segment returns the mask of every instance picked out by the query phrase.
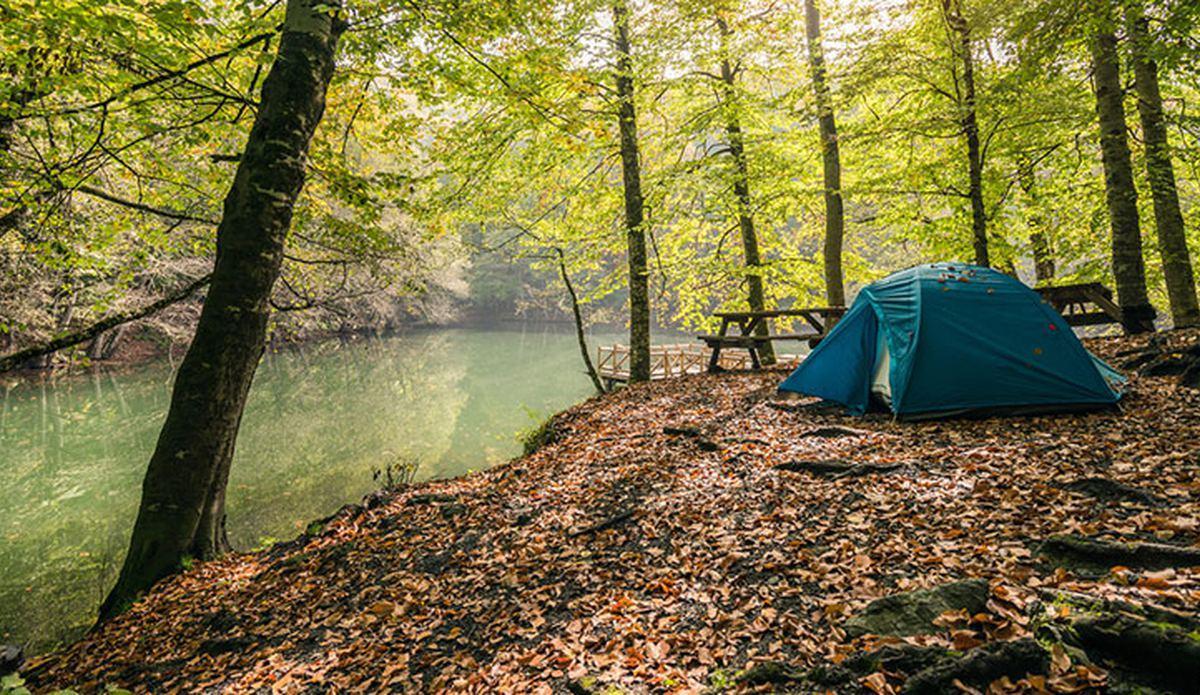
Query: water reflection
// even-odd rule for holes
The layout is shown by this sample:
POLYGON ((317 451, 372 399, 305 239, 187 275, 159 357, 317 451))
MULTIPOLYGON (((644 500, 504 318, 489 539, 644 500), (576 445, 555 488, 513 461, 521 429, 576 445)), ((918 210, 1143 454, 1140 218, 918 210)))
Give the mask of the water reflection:
MULTIPOLYGON (((303 530, 304 524, 377 487, 371 475, 389 462, 405 459, 419 460, 418 479, 449 476, 495 464, 519 452, 514 434, 531 423, 531 413, 541 417, 590 395, 571 333, 540 328, 531 330, 464 330, 420 331, 390 338, 342 344, 332 342, 267 356, 257 372, 239 439, 228 495, 230 537, 239 548, 251 548, 270 538, 290 538, 303 530)), ((35 651, 82 632, 115 575, 135 513, 141 478, 169 399, 172 370, 164 363, 127 373, 92 372, 81 377, 0 385, 0 465, 5 481, 0 488, 0 641, 28 643, 35 651)))

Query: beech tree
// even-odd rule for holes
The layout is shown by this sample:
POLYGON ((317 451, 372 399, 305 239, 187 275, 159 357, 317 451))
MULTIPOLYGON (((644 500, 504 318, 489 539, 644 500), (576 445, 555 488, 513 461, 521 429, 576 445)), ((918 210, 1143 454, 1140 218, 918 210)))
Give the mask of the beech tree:
POLYGON ((1200 307, 1197 303, 1196 288, 1175 179, 1159 80, 1157 63, 1153 56, 1153 45, 1147 20, 1139 0, 1126 0, 1124 10, 1137 104, 1144 139, 1146 172, 1151 192, 1159 250, 1173 322, 1176 327, 1188 327, 1200 324, 1200 307))
POLYGON ((1137 198, 1130 151, 1128 143, 1115 21, 1111 0, 1094 0, 1096 10, 1094 35, 1091 42, 1093 77, 1099 126, 1107 205, 1112 233, 1112 269, 1116 282, 1117 299, 1122 312, 1123 329, 1129 334, 1152 331, 1156 313, 1148 298, 1137 198))
MULTIPOLYGON (((729 41, 732 30, 725 18, 719 12, 715 20, 719 35, 720 79, 722 85, 720 102, 727 141, 726 146, 733 163, 733 176, 732 187, 735 200, 737 220, 743 251, 743 261, 746 269, 747 303, 751 311, 762 311, 766 309, 759 242, 755 227, 750 189, 749 167, 742 128, 739 118, 737 79, 738 66, 729 54, 729 41)), ((759 350, 760 357, 765 364, 773 364, 775 360, 774 350, 768 341, 759 350)), ((759 323, 755 334, 767 335, 769 331, 766 321, 759 323)))
POLYGON ((616 0, 612 6, 616 58, 615 67, 615 81, 623 182, 624 214, 629 274, 630 382, 648 381, 650 377, 650 309, 645 224, 635 98, 633 59, 630 37, 629 7, 625 0, 616 0))
POLYGON ((143 482, 142 496, 129 547, 119 578, 100 610, 101 620, 117 614, 158 580, 178 570, 185 557, 211 558, 229 549, 225 528, 225 490, 243 408, 265 342, 271 291, 279 275, 294 205, 305 180, 305 162, 310 140, 324 113, 326 90, 333 74, 336 43, 343 27, 336 8, 323 0, 288 0, 276 59, 263 83, 259 109, 224 204, 224 211, 217 233, 217 254, 208 294, 192 342, 176 376, 170 407, 143 482))
POLYGON ((818 115, 823 171, 823 197, 825 212, 825 234, 823 248, 823 262, 826 296, 829 306, 841 306, 845 304, 844 279, 842 265, 842 252, 844 236, 844 204, 842 194, 840 149, 835 118, 826 71, 820 24, 820 12, 814 0, 805 0, 805 26, 812 85, 818 115))
POLYGON ((969 185, 967 195, 970 202, 972 226, 972 239, 975 265, 990 266, 987 232, 987 215, 983 197, 983 159, 976 108, 975 67, 970 23, 964 15, 961 0, 942 0, 942 11, 947 26, 957 43, 952 49, 961 64, 961 94, 957 88, 957 79, 955 96, 960 108, 962 135, 967 145, 968 175, 969 185))

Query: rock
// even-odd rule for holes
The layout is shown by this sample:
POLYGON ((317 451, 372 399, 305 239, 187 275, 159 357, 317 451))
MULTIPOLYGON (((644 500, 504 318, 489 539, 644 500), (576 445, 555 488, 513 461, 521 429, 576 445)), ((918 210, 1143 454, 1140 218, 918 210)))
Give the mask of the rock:
POLYGON ((1079 493, 1104 501, 1126 501, 1151 506, 1161 506, 1164 501, 1154 495, 1141 489, 1102 477, 1088 477, 1070 481, 1062 484, 1060 488, 1079 493))
POLYGON ((983 579, 969 579, 942 585, 928 589, 890 595, 871 602, 863 612, 848 619, 844 626, 847 636, 852 638, 867 634, 906 636, 935 633, 941 631, 931 622, 944 612, 966 609, 971 614, 984 612, 989 592, 988 582, 983 579))
POLYGON ((1105 570, 1115 566, 1135 567, 1154 570, 1158 569, 1200 566, 1200 549, 1176 546, 1159 543, 1138 542, 1132 543, 1113 542, 1070 535, 1059 535, 1045 540, 1038 549, 1038 554, 1056 561, 1072 565, 1105 570))
POLYGON ((17 645, 6 644, 0 646, 0 676, 6 675, 16 672, 21 666, 24 660, 23 648, 17 645))
POLYGON ((1008 642, 993 642, 971 650, 960 658, 944 660, 915 674, 906 681, 901 692, 905 695, 939 695, 945 693, 961 692, 958 683, 984 690, 991 682, 1006 676, 1015 681, 1027 674, 1041 674, 1046 672, 1049 664, 1048 653, 1031 637, 1008 642))

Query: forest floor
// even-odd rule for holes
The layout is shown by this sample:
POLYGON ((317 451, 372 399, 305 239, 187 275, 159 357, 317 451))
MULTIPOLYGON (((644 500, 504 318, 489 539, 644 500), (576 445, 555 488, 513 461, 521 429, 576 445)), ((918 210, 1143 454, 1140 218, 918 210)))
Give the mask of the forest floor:
MULTIPOLYGON (((929 692, 1078 692, 1104 690, 1130 665, 1120 649, 1084 652, 1062 634, 1087 636, 1078 618, 1112 606, 1125 617, 1153 608, 1156 623, 1194 619, 1200 610, 1200 569, 1170 558, 1197 548, 1200 506, 1200 394, 1165 377, 1134 377, 1121 412, 903 423, 881 416, 850 418, 836 410, 773 398, 782 370, 693 377, 636 386, 577 406, 554 418, 551 440, 532 454, 478 474, 401 488, 346 509, 294 541, 200 565, 160 586, 128 612, 62 652, 35 658, 23 672, 34 688, 123 686, 138 691, 275 691, 632 692, 759 690, 892 693, 906 687, 905 658, 927 658, 931 649, 976 669, 948 666, 929 692), (924 635, 882 638, 850 627, 872 599, 966 578, 986 579, 979 607, 940 611, 924 635), (1093 568, 1047 550, 1046 540, 1059 535, 1150 543, 1093 568), (987 661, 1012 645, 1034 645, 1033 663, 987 661), (861 655, 887 653, 902 657, 862 661, 861 655)), ((1107 358, 1147 340, 1097 339, 1088 346, 1107 358)), ((1200 333, 1174 332, 1171 344, 1193 343, 1200 333)), ((1191 631, 1180 649, 1196 649, 1200 633, 1191 631)), ((1162 657, 1150 641, 1148 661, 1162 657)))

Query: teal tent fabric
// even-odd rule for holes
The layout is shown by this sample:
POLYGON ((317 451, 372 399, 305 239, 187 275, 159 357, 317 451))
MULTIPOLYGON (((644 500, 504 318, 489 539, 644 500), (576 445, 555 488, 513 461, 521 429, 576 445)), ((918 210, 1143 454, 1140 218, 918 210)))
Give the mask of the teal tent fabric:
POLYGON ((850 310, 821 343, 781 385, 779 389, 819 397, 846 405, 852 412, 862 414, 871 403, 872 381, 880 345, 886 345, 889 361, 890 407, 897 417, 908 418, 985 410, 1056 410, 1110 405, 1118 401, 1124 378, 1085 349, 1061 316, 1036 293, 1014 278, 991 269, 963 264, 937 263, 900 271, 861 290, 850 310))

